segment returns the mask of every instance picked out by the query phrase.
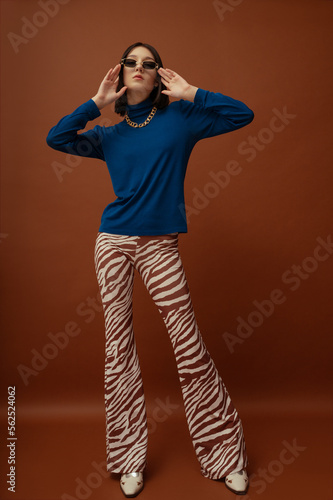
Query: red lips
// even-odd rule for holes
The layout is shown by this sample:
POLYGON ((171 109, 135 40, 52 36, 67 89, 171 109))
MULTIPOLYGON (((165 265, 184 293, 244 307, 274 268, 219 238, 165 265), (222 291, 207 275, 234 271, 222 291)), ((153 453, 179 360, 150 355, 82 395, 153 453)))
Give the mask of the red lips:
POLYGON ((143 77, 139 75, 137 75, 132 78, 134 79, 138 79, 143 80, 143 77))

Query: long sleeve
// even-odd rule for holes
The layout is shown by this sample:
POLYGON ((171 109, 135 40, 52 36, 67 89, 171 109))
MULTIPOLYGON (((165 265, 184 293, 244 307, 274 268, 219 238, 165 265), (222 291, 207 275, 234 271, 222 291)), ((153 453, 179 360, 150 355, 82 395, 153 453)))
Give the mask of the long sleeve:
POLYGON ((88 121, 93 120, 101 115, 100 111, 93 100, 91 99, 79 106, 75 111, 61 119, 58 124, 51 128, 46 139, 47 144, 53 149, 70 154, 94 158, 105 160, 101 142, 102 136, 99 132, 101 127, 97 125, 92 130, 79 134, 78 131, 84 129, 88 121))
MULTIPOLYGON (((46 142, 54 149, 68 153, 102 159, 106 162, 116 199, 107 205, 103 211, 99 232, 128 235, 159 235, 177 232, 187 232, 187 228, 184 193, 184 183, 188 162, 195 143, 201 139, 218 135, 243 127, 253 120, 253 112, 241 102, 221 94, 208 91, 198 88, 193 102, 184 99, 171 102, 166 108, 158 110, 151 122, 147 126, 134 128, 124 120, 111 126, 96 126, 86 132, 82 132, 88 121, 98 117, 101 113, 92 99, 83 104, 71 114, 62 118, 56 126, 51 129, 46 142)), ((127 106, 130 119, 138 123, 143 123, 152 110, 153 104, 150 97, 137 104, 127 106)))
POLYGON ((242 102, 222 94, 212 92, 198 88, 193 103, 188 101, 181 100, 182 113, 188 126, 197 141, 198 140, 215 136, 236 130, 250 124, 254 117, 254 113, 242 102))

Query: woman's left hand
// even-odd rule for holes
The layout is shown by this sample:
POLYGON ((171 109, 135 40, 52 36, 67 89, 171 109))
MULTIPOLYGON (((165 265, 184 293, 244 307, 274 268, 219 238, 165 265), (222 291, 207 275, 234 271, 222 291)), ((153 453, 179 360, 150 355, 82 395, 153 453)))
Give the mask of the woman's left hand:
POLYGON ((162 90, 162 94, 163 93, 171 97, 174 97, 180 99, 184 99, 194 101, 195 94, 198 88, 191 85, 183 78, 175 72, 167 68, 159 68, 158 73, 160 74, 162 83, 167 87, 167 90, 162 90))

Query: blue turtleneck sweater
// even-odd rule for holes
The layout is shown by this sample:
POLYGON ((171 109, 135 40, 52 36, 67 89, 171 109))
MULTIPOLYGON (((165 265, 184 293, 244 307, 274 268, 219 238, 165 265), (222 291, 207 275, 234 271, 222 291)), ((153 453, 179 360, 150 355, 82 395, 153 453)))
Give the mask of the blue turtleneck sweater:
MULTIPOLYGON (((78 135, 78 131, 84 129, 88 121, 97 118, 101 113, 92 99, 81 105, 72 113, 64 117, 50 130, 46 141, 51 148, 71 154, 101 159, 107 164, 116 198, 113 202, 107 205, 102 215, 99 231, 124 235, 159 235, 177 232, 187 232, 187 226, 184 214, 184 182, 188 161, 193 147, 199 140, 236 130, 250 123, 254 116, 252 111, 243 103, 221 94, 208 91, 198 88, 193 102, 182 100, 174 101, 165 108, 157 111, 149 124, 141 128, 133 128, 124 120, 115 125, 106 127, 97 125, 91 130, 78 135)), ((127 112, 130 119, 138 124, 144 122, 152 109, 152 102, 150 97, 137 105, 127 105, 127 112)))

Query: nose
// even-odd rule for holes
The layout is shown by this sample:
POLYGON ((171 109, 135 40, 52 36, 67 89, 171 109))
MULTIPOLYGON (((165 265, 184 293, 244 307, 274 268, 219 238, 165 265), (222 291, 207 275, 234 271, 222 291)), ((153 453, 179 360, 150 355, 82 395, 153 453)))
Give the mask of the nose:
POLYGON ((137 61, 139 62, 136 62, 135 70, 137 71, 139 68, 141 72, 143 70, 143 66, 141 65, 144 63, 137 61))

